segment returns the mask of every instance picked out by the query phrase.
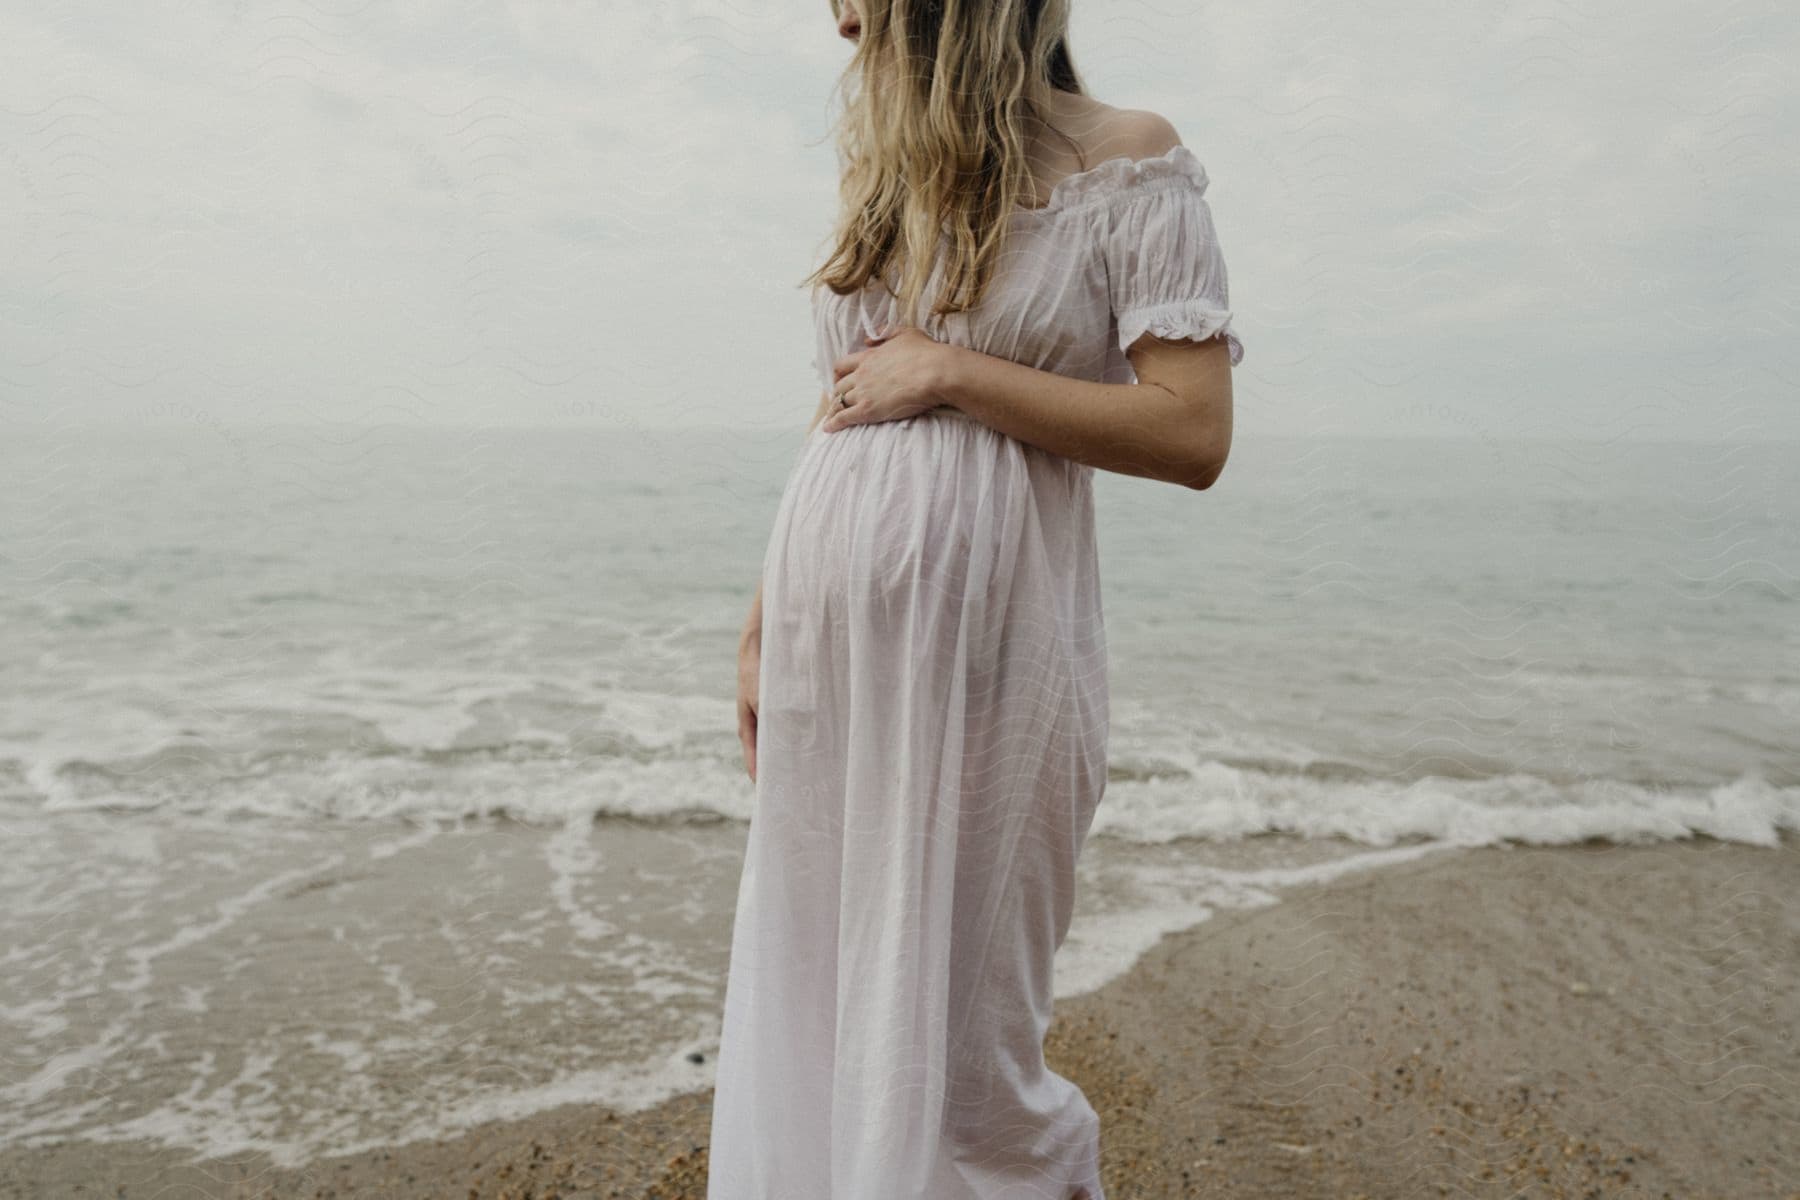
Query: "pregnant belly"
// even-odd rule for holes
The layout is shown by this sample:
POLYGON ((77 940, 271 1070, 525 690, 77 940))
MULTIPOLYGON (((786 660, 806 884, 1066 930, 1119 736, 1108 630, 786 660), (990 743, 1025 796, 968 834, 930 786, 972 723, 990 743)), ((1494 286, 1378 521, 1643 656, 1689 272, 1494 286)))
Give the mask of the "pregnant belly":
POLYGON ((969 572, 990 572, 994 562, 1016 555, 1025 536, 1042 539, 1042 520, 1072 506, 1084 483, 1075 464, 1012 439, 948 409, 909 419, 852 426, 830 433, 812 432, 787 483, 765 566, 765 606, 772 586, 779 586, 793 602, 820 605, 923 603, 964 599, 984 583, 969 572))

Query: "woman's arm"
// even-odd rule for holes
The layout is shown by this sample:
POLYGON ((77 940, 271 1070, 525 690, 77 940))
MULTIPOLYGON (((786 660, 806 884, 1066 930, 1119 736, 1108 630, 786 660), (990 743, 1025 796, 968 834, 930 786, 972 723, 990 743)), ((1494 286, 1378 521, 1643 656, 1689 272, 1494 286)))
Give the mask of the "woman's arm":
POLYGON ((1080 380, 961 347, 944 347, 933 390, 943 403, 1010 437, 1096 468, 1202 489, 1212 486, 1225 465, 1231 443, 1232 385, 1228 346, 1222 337, 1203 342, 1165 341, 1146 334, 1127 353, 1139 381, 1135 384, 1109 384, 1080 380))
MULTIPOLYGON (((738 651, 737 707, 738 715, 738 732, 748 773, 753 783, 756 778, 756 758, 760 665, 763 592, 762 581, 759 575, 753 600, 740 635, 738 651)), ((831 396, 828 390, 822 393, 820 402, 807 429, 808 437, 825 416, 831 403, 831 396)))

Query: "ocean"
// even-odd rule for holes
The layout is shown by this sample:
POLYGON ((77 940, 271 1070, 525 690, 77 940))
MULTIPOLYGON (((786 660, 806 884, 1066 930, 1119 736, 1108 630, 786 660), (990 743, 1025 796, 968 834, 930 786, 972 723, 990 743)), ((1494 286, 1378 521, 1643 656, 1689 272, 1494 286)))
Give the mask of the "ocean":
MULTIPOLYGON (((125 430, 17 426, 0 443, 0 659, 8 682, 0 731, 0 909, 9 968, 0 979, 0 1147, 63 1139, 147 1139, 209 1153, 262 1148, 282 1162, 426 1137, 571 1101, 634 1107, 709 1082, 738 869, 753 796, 734 729, 735 648, 781 488, 799 450, 804 415, 789 427, 548 429, 194 425, 125 430)), ((1467 846, 1647 842, 1703 836, 1764 846, 1800 826, 1800 459, 1795 445, 1246 437, 1207 493, 1115 475, 1096 476, 1112 695, 1111 773, 1083 866, 1083 901, 1057 967, 1059 996, 1113 979, 1158 938, 1225 907, 1278 903, 1282 886, 1467 846)))

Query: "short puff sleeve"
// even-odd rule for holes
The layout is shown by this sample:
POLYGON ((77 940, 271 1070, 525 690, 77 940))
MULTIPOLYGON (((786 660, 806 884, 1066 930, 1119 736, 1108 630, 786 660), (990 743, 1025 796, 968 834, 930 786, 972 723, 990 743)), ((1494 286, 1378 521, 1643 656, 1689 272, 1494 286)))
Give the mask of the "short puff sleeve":
POLYGON ((1187 147, 1178 144, 1168 155, 1134 164, 1140 175, 1111 208, 1103 242, 1112 310, 1117 322, 1119 349, 1124 352, 1145 332, 1164 339, 1204 341, 1220 333, 1226 338, 1230 363, 1235 367, 1243 358, 1243 346, 1231 326, 1228 273, 1205 194, 1208 182, 1203 166, 1187 147))

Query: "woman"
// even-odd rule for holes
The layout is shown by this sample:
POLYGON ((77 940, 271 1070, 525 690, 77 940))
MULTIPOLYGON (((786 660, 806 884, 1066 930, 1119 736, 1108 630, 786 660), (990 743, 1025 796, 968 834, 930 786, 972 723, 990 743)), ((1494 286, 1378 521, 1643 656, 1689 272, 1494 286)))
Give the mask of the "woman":
POLYGON ((1205 489, 1219 476, 1230 444, 1231 368, 1241 357, 1200 163, 1161 116, 1113 109, 1085 95, 1066 51, 1067 0, 948 5, 939 0, 838 0, 838 31, 857 45, 846 76, 861 84, 845 111, 843 214, 834 255, 812 278, 823 396, 780 502, 740 653, 739 732, 757 795, 736 909, 713 1113, 708 1200, 1101 1200, 1097 1116, 1076 1084, 1046 1068, 1041 1048, 1052 1010, 1052 958, 1069 928, 1077 858, 1106 784, 1107 662, 1093 528, 1092 473, 1099 468, 1205 489))

